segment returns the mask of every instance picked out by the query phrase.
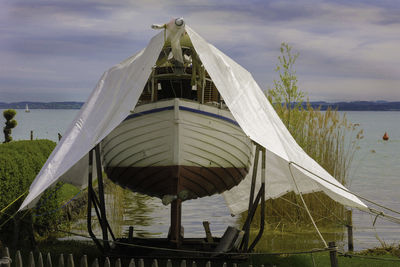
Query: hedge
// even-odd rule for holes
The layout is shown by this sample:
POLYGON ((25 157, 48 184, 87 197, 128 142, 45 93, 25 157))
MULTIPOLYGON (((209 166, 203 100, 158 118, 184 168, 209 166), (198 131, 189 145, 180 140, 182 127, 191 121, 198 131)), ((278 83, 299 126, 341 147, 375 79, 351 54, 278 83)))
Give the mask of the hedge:
MULTIPOLYGON (((55 147, 56 143, 49 140, 41 140, 25 141, 15 141, 8 143, 0 144, 0 211, 19 196, 28 190, 30 185, 46 161, 52 151, 55 147)), ((51 228, 56 226, 56 220, 60 213, 57 209, 59 205, 58 194, 57 190, 52 189, 45 192, 39 201, 35 209, 34 207, 31 213, 23 218, 25 222, 28 221, 33 222, 35 233, 42 234, 51 228)), ((0 214, 0 226, 8 219, 10 215, 14 214, 22 203, 23 197, 15 203, 2 214, 0 214)), ((0 228, 0 235, 3 239, 12 232, 15 227, 16 222, 12 220, 0 228)), ((18 215, 16 218, 23 217, 18 215)))

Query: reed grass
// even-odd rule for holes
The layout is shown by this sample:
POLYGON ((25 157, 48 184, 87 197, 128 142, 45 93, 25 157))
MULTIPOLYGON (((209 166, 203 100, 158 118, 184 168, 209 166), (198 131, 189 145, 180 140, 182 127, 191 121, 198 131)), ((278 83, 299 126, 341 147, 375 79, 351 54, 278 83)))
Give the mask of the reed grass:
MULTIPOLYGON (((338 111, 330 108, 325 111, 312 108, 310 104, 303 105, 305 94, 297 87, 297 79, 294 64, 300 54, 292 51, 292 47, 282 42, 280 51, 282 55, 278 57, 279 62, 276 68, 280 78, 277 82, 275 79, 273 88, 268 90, 268 99, 272 103, 277 113, 298 144, 302 147, 305 152, 317 162, 343 185, 348 184, 348 173, 354 154, 357 149, 359 140, 363 138, 363 130, 359 130, 359 125, 349 122, 345 114, 340 115, 338 111)), ((311 221, 302 203, 294 193, 289 193, 279 198, 268 200, 266 204, 266 220, 268 225, 272 230, 282 228, 295 230, 299 227, 311 226, 311 221)), ((323 192, 304 194, 304 200, 318 226, 345 224, 345 210, 344 206, 334 201, 323 192)), ((255 222, 259 221, 256 213, 255 222)), ((243 214, 242 218, 247 217, 243 214)))
MULTIPOLYGON (((348 184, 348 178, 349 169, 355 153, 358 147, 358 141, 363 138, 363 130, 359 129, 358 125, 350 123, 347 119, 345 114, 341 115, 337 110, 328 109, 327 111, 321 111, 318 109, 314 109, 308 104, 306 108, 292 109, 290 116, 290 123, 292 127, 289 128, 292 135, 305 152, 315 160, 343 185, 348 184)), ((266 221, 268 230, 282 232, 287 231, 291 232, 300 230, 308 227, 312 228, 312 223, 298 195, 292 192, 290 192, 276 199, 270 199, 266 201, 266 221)), ((346 221, 345 207, 339 203, 334 201, 323 192, 315 192, 303 195, 305 202, 318 226, 329 227, 339 227, 345 225, 346 221)), ((284 122, 289 115, 288 107, 282 107, 280 116, 284 122)), ((259 223, 259 209, 258 209, 252 226, 257 227, 259 223)), ((247 214, 240 216, 243 221, 247 214)))
MULTIPOLYGON (((287 121, 290 115, 290 125, 289 130, 294 138, 307 154, 315 160, 343 185, 348 184, 348 173, 354 154, 357 149, 359 140, 363 138, 363 130, 358 129, 358 125, 350 123, 346 118, 346 114, 340 115, 338 111, 330 109, 324 112, 313 108, 308 103, 306 108, 293 109, 289 111, 289 107, 283 107, 282 111, 280 115, 283 121, 287 121)), ((295 230, 299 227, 311 226, 311 222, 302 203, 299 199, 297 195, 292 192, 276 199, 271 199, 267 201, 266 219, 271 229, 276 229, 283 228, 285 224, 287 229, 295 230)), ((307 207, 309 208, 314 219, 319 226, 336 226, 346 224, 345 207, 339 203, 335 202, 323 192, 314 192, 316 193, 305 194, 304 197, 307 207)))

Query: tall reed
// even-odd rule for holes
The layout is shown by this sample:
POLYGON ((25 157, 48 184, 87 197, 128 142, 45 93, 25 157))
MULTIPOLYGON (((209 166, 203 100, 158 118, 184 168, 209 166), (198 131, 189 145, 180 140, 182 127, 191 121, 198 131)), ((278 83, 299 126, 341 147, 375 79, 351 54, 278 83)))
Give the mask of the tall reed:
MULTIPOLYGON (((329 109, 325 111, 312 108, 308 102, 304 108, 303 104, 305 95, 297 86, 297 78, 294 66, 299 54, 292 51, 292 47, 283 42, 280 49, 281 54, 278 58, 279 62, 275 69, 279 74, 280 80, 274 80, 273 88, 268 90, 268 99, 273 105, 277 113, 297 142, 309 156, 315 160, 343 185, 348 183, 348 171, 357 147, 357 141, 363 137, 363 131, 358 129, 358 125, 353 124, 348 121, 345 114, 341 116, 337 110, 329 109)), ((312 225, 302 203, 294 193, 289 193, 279 198, 267 201, 266 218, 268 225, 273 229, 292 228, 298 226, 312 225)), ((305 202, 317 224, 322 225, 334 225, 343 224, 345 219, 344 207, 331 199, 323 192, 304 194, 305 202)))
MULTIPOLYGON (((363 138, 363 130, 359 130, 357 125, 350 123, 347 119, 345 113, 341 116, 337 110, 328 109, 327 111, 322 111, 312 108, 308 103, 306 108, 291 110, 291 127, 289 128, 292 135, 305 152, 314 159, 344 186, 348 183, 348 173, 354 154, 357 149, 358 141, 363 138)), ((301 202, 294 193, 289 193, 279 198, 267 201, 267 212, 266 210, 267 221, 271 227, 278 229, 284 225, 287 227, 311 225, 311 222, 301 202)), ((340 204, 334 201, 322 192, 317 192, 304 195, 305 202, 316 222, 320 225, 333 226, 345 223, 345 208, 340 204)), ((284 122, 289 113, 288 107, 284 107, 283 111, 280 115, 284 122)))

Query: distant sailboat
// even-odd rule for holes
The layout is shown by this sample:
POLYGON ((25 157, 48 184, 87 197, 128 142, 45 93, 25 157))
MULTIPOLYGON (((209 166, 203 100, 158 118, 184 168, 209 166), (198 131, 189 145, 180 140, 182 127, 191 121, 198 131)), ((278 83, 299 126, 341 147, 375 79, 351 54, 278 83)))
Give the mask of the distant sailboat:
POLYGON ((25 112, 29 113, 30 111, 27 103, 25 109, 25 112))

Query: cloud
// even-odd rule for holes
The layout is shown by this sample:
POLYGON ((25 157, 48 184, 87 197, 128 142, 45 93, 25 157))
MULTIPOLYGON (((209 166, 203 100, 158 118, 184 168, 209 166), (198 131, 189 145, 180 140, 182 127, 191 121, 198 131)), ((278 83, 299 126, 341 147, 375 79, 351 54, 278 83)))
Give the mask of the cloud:
POLYGON ((311 0, 293 1, 214 1, 180 1, 172 0, 162 1, 126 0, 113 2, 88 0, 76 1, 50 1, 46 0, 28 1, 5 0, 0 3, 0 55, 5 63, 0 66, 0 101, 7 101, 6 93, 25 90, 31 98, 41 97, 45 100, 65 100, 57 97, 67 97, 67 92, 82 100, 86 99, 102 73, 108 68, 144 47, 156 32, 150 29, 150 24, 168 22, 172 17, 183 16, 189 25, 207 40, 249 70, 265 90, 277 76, 274 70, 281 42, 288 42, 300 55, 296 67, 300 82, 312 97, 324 99, 356 99, 364 97, 393 100, 400 100, 400 71, 398 67, 400 56, 397 50, 400 45, 399 4, 389 1, 315 1, 311 0), (376 90, 383 90, 379 98, 376 90), (79 90, 69 90, 65 88, 79 88, 79 90))

